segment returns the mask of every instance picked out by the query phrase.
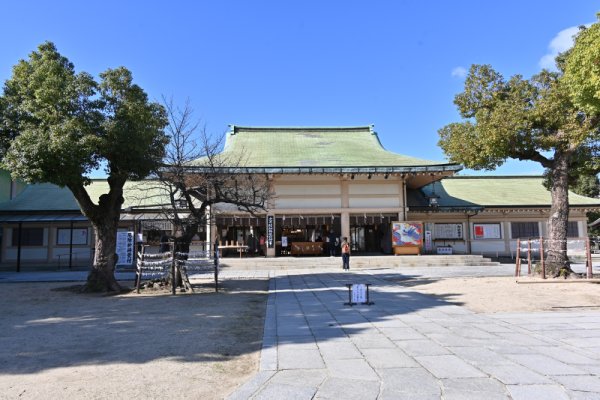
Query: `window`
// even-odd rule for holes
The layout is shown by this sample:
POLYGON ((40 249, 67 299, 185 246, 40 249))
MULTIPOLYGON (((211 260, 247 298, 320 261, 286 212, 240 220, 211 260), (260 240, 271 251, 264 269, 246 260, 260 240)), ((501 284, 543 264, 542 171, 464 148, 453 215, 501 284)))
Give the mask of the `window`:
POLYGON ((540 235, 538 222, 511 222, 511 236, 513 239, 522 238, 532 238, 539 237, 540 235))
MULTIPOLYGON (((43 246, 44 228, 21 228, 21 246, 43 246)), ((12 233, 12 246, 15 247, 19 245, 19 228, 13 228, 12 233)))
POLYGON ((575 237, 579 237, 578 224, 578 222, 576 221, 569 221, 567 227, 567 237, 571 237, 571 238, 575 237))
MULTIPOLYGON (((88 228, 77 228, 73 229, 72 238, 74 245, 88 245, 88 228)), ((71 228, 57 228, 57 238, 56 245, 69 245, 71 238, 71 228)))
POLYGON ((501 239, 501 232, 500 223, 477 223, 473 225, 473 231, 475 239, 501 239))

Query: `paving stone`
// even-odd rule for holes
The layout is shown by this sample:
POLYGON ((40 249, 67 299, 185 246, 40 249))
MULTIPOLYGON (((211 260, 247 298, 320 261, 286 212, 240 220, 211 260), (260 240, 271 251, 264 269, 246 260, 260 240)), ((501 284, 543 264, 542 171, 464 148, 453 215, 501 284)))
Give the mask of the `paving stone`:
POLYGON ((508 385, 516 385, 545 384, 551 384, 552 382, 549 378, 520 365, 513 363, 506 365, 481 365, 479 368, 501 382, 508 385))
POLYGON ((245 383, 234 392, 227 396, 227 400, 247 400, 265 384, 275 373, 274 371, 260 371, 253 376, 250 380, 245 383))
POLYGON ((377 399, 379 394, 380 386, 380 382, 332 377, 326 380, 318 389, 315 399, 326 400, 337 400, 341 399, 348 400, 362 400, 377 399))
POLYGON ((568 400, 569 398, 565 391, 559 385, 511 385, 507 387, 509 392, 513 400, 568 400))
POLYGON ((284 351, 278 350, 278 370, 289 369, 320 369, 325 367, 325 365, 318 350, 310 349, 299 349, 289 348, 284 351))
POLYGON ((508 358, 532 370, 545 375, 580 375, 585 374, 585 371, 574 367, 544 355, 528 354, 513 354, 505 356, 508 358))
POLYGON ((486 348, 472 347, 447 347, 447 349, 462 359, 477 366, 482 365, 508 365, 514 363, 503 357, 498 353, 486 348))
POLYGON ((383 334, 388 338, 393 341, 402 340, 416 340, 420 339, 422 340, 427 338, 420 333, 413 329, 408 327, 402 328, 393 327, 391 328, 381 328, 380 331, 383 334))
POLYGON ((372 323, 375 327, 380 329, 383 328, 405 328, 409 326, 404 322, 399 319, 394 317, 387 316, 385 317, 384 317, 380 320, 372 323))
POLYGON ((575 391, 579 391, 592 392, 597 393, 599 399, 600 397, 600 377, 596 376, 587 375, 583 376, 557 376, 553 377, 553 379, 563 385, 567 389, 575 391))
POLYGON ((486 322, 482 323, 479 323, 473 324, 474 327, 490 333, 511 332, 513 332, 513 329, 501 324, 492 322, 486 322))
POLYGON ((361 359, 352 359, 342 360, 328 359, 326 365, 329 371, 330 376, 333 377, 374 381, 379 382, 379 377, 368 363, 364 359, 360 358, 361 359))
POLYGON ((538 352, 565 363, 570 364, 574 364, 591 365, 598 362, 598 361, 575 352, 572 350, 560 347, 552 346, 541 346, 534 349, 538 352))
POLYGON ((323 342, 319 342, 319 349, 323 357, 327 362, 327 359, 356 359, 362 357, 361 353, 351 341, 343 342, 335 342, 325 341, 323 342))
POLYGON ((566 390, 567 395, 569 396, 570 400, 598 400, 600 397, 598 393, 594 392, 586 392, 576 391, 566 390))
POLYGON ((467 326, 460 326, 458 327, 453 327, 449 328, 451 332, 451 334, 460 336, 460 337, 472 339, 496 339, 497 336, 488 332, 473 327, 467 326))
POLYGON ((395 344, 389 339, 385 336, 381 334, 374 333, 367 335, 351 335, 350 338, 357 348, 361 350, 366 349, 375 349, 373 348, 382 349, 391 349, 396 348, 395 344))
POLYGON ((488 400, 505 400, 510 398, 504 385, 494 379, 486 378, 463 378, 459 379, 446 379, 442 380, 443 392, 443 396, 444 400, 479 400, 483 399, 488 400))
POLYGON ((363 349, 362 352, 369 364, 376 369, 410 367, 417 367, 418 365, 414 360, 401 350, 396 348, 397 349, 363 349))
POLYGON ((542 340, 542 339, 534 337, 530 335, 523 334, 515 332, 500 332, 495 334, 498 335, 496 336, 506 339, 515 344, 521 346, 525 346, 529 347, 536 346, 548 346, 549 342, 547 339, 542 340))
POLYGON ((428 371, 421 367, 415 368, 400 368, 384 369, 379 372, 382 379, 382 394, 386 394, 390 399, 392 394, 396 394, 398 398, 404 399, 405 395, 412 394, 431 395, 439 397, 441 393, 440 384, 436 378, 431 375, 428 371))
POLYGON ((316 392, 316 388, 287 385, 288 384, 267 384, 262 390, 255 395, 252 399, 257 400, 278 400, 282 399, 291 400, 303 400, 312 399, 316 392))
POLYGON ((260 371, 276 371, 278 366, 277 347, 265 347, 263 346, 260 357, 259 368, 260 371))
POLYGON ((414 340, 394 341, 395 344, 409 355, 414 357, 415 356, 441 355, 446 354, 450 354, 450 351, 431 340, 427 339, 423 340, 414 340))
POLYGON ((436 333, 449 334, 450 330, 443 326, 438 323, 430 322, 415 322, 406 324, 422 334, 436 333))
POLYGON ((441 355, 439 356, 424 356, 416 357, 414 358, 435 376, 440 379, 449 378, 486 377, 484 373, 470 365, 455 355, 441 355))
POLYGON ((325 369, 315 370, 302 369, 304 370, 283 370, 278 372, 269 380, 269 384, 277 384, 295 386, 306 386, 318 388, 327 377, 327 372, 325 369))

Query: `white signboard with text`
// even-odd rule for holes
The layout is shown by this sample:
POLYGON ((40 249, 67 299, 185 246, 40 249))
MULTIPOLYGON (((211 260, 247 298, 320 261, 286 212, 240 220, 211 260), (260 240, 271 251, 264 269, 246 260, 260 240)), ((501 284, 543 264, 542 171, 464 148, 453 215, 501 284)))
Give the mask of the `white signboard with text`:
POLYGON ((132 265, 134 261, 134 232, 117 232, 116 253, 118 257, 117 265, 132 265))

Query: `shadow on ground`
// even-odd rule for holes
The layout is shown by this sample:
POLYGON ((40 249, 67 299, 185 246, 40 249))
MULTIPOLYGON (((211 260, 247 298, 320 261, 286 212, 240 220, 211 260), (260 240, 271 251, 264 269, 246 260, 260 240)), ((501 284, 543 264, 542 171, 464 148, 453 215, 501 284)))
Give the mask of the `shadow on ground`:
MULTIPOLYGON (((0 340, 0 374, 35 373, 49 369, 82 365, 99 365, 116 363, 143 364, 154 360, 167 359, 183 362, 217 362, 261 349, 268 281, 260 279, 234 280, 223 280, 224 292, 216 294, 141 296, 133 294, 112 297, 78 294, 63 290, 51 290, 70 285, 63 283, 23 283, 2 285, 3 300, 0 310, 2 314, 2 333, 0 340)), ((273 332, 272 324, 276 323, 281 342, 303 343, 319 336, 320 340, 361 333, 361 323, 383 321, 401 315, 428 309, 446 308, 452 304, 443 297, 432 297, 410 290, 409 286, 418 284, 418 277, 396 274, 376 275, 360 272, 352 273, 302 274, 276 278, 277 287, 273 293, 279 308, 278 321, 267 320, 265 333, 273 332), (371 283, 371 298, 376 305, 350 307, 343 304, 347 299, 346 283, 371 283)))

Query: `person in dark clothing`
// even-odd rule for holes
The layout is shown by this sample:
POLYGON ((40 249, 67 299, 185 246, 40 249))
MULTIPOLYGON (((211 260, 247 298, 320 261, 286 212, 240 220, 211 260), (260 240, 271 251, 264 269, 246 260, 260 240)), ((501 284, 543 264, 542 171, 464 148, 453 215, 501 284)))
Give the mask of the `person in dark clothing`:
POLYGON ((328 236, 329 255, 332 257, 336 256, 336 248, 338 244, 339 239, 333 230, 331 230, 328 236))

